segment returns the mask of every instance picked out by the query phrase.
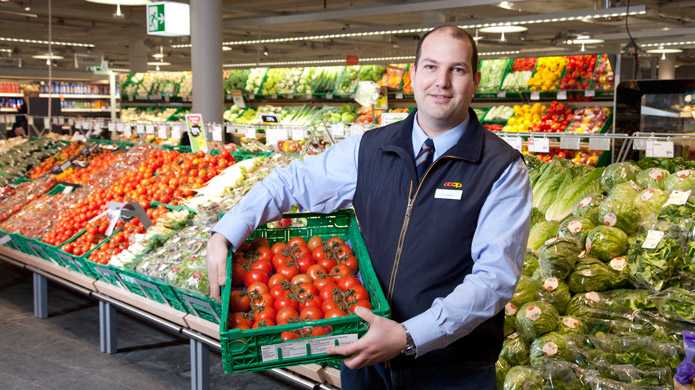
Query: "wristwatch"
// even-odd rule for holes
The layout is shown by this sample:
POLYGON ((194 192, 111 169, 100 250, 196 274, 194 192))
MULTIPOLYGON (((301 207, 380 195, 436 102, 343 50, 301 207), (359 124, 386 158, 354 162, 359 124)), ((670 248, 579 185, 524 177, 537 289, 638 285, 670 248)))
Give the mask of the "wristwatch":
POLYGON ((405 355, 406 356, 414 356, 416 353, 416 348, 412 337, 408 330, 405 326, 401 324, 405 332, 406 338, 406 343, 405 347, 402 351, 401 349, 401 354, 405 355))

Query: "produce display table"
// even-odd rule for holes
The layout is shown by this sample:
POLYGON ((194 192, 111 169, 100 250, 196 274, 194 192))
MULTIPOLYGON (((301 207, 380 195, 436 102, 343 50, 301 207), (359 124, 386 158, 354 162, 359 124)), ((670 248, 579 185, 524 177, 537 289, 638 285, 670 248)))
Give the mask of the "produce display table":
MULTIPOLYGON (((14 265, 32 272, 34 287, 34 313, 37 318, 48 318, 47 301, 47 279, 55 282, 99 301, 100 325, 100 351, 111 354, 117 353, 117 309, 137 316, 158 327, 190 340, 191 360, 191 388, 198 390, 209 389, 210 352, 211 348, 220 352, 219 325, 185 313, 104 282, 95 280, 34 256, 26 254, 6 246, 0 246, 0 259, 14 265)), ((281 369, 270 369, 267 373, 307 389, 334 389, 341 386, 339 371, 330 367, 322 367, 315 363, 281 369)))

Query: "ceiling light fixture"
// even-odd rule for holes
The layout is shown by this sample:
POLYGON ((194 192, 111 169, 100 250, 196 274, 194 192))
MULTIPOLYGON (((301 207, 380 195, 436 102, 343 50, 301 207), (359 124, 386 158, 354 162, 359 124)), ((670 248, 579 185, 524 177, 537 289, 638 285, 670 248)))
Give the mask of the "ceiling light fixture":
POLYGON ((12 49, 8 49, 0 48, 0 52, 11 53, 12 53, 12 49))
POLYGON ((84 1, 95 3, 111 5, 137 6, 146 5, 150 3, 150 0, 86 0, 84 1))
POLYGON ((506 42, 505 33, 522 32, 529 30, 527 27, 514 25, 503 25, 501 26, 496 26, 484 27, 480 29, 480 32, 487 33, 501 33, 500 42, 506 42))
POLYGON ((682 49, 672 48, 664 48, 662 44, 659 48, 655 49, 651 49, 646 51, 647 53, 662 54, 661 60, 665 60, 666 58, 665 54, 671 54, 680 53, 684 51, 682 49))
POLYGON ((232 48, 228 46, 223 46, 222 49, 224 51, 232 51, 232 48))
MULTIPOLYGON (((23 43, 38 44, 44 44, 48 45, 49 41, 17 38, 0 37, 0 41, 13 42, 23 43)), ((64 42, 52 41, 50 44, 58 46, 69 46, 82 47, 93 48, 96 46, 92 44, 79 43, 71 42, 64 42)))
POLYGON ((160 50, 159 53, 153 54, 152 57, 160 60, 164 58, 165 56, 163 52, 163 48, 164 47, 160 46, 160 50))
POLYGON ((38 59, 55 60, 60 60, 64 59, 64 57, 59 55, 46 53, 46 54, 33 55, 32 58, 38 59))
POLYGON ((641 46, 646 47, 654 47, 671 46, 678 45, 676 46, 687 45, 695 45, 695 41, 681 41, 677 42, 669 42, 653 43, 649 43, 641 44, 641 46))
POLYGON ((262 53, 264 56, 268 56, 269 55, 269 51, 267 47, 265 46, 264 45, 262 53))
POLYGON ((150 66, 167 66, 171 65, 171 63, 163 61, 156 61, 152 62, 147 62, 147 65, 150 66))

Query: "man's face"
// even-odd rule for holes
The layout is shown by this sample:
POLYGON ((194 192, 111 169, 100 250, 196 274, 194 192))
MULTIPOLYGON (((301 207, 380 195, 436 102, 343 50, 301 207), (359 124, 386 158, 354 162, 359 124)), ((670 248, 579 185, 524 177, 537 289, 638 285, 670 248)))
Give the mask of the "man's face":
POLYGON ((411 67, 411 79, 418 110, 418 122, 425 132, 431 135, 448 130, 465 120, 467 116, 467 111, 473 96, 477 90, 480 79, 480 74, 476 69, 472 69, 471 59, 472 47, 467 40, 453 38, 449 31, 444 30, 434 32, 427 36, 421 47, 419 63, 415 67, 411 67))

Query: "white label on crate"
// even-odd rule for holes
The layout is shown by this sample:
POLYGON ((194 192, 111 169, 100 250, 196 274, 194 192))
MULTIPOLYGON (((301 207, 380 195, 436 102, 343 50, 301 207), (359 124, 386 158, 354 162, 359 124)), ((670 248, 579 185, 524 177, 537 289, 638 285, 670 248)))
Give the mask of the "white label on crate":
POLYGON ((558 90, 557 93, 557 100, 567 100, 567 91, 565 90, 558 90))
POLYGON ((129 137, 133 136, 132 135, 132 128, 130 124, 124 124, 123 130, 124 134, 124 136, 129 137))
POLYGON ((179 124, 175 124, 177 125, 173 125, 171 129, 171 137, 175 139, 180 139, 181 137, 181 128, 179 124))
POLYGON ((595 91, 593 90, 585 90, 584 93, 585 97, 594 97, 595 95, 595 91))
POLYGON ((619 272, 623 270, 627 264, 627 262, 624 258, 620 257, 617 257, 613 259, 609 263, 611 268, 619 272))
POLYGON ((544 354, 549 357, 552 357, 556 355, 558 351, 558 348, 556 344, 552 342, 548 342, 543 345, 542 349, 541 349, 544 354))
POLYGON ((667 202, 666 201, 666 205, 684 205, 687 201, 691 192, 691 190, 685 191, 683 191, 673 190, 667 202))
POLYGON ((512 147, 517 150, 522 151, 522 139, 519 137, 502 137, 504 141, 505 141, 512 147))
POLYGON ((596 303, 600 302, 600 298, 598 294, 595 292, 587 292, 585 296, 587 300, 593 303, 596 303))
POLYGON ((651 189, 650 190, 640 195, 640 199, 643 201, 647 201, 653 197, 654 191, 655 190, 651 189))
POLYGON ((662 180, 663 177, 661 171, 657 169, 651 169, 648 174, 649 177, 655 180, 662 180))
POLYGON ((225 126, 225 132, 229 134, 233 133, 234 131, 234 125, 231 123, 226 123, 225 126))
POLYGON ((633 144, 632 149, 637 150, 645 150, 646 148, 646 140, 644 139, 635 139, 633 142, 633 144))
POLYGON ((154 134, 155 132, 155 128, 153 124, 147 124, 146 127, 146 134, 154 134))
POLYGON ((536 91, 532 91, 530 95, 530 100, 540 100, 540 92, 536 91))
POLYGON ((646 146, 646 157, 651 157, 674 158, 674 143, 670 141, 658 141, 648 140, 646 146))
POLYGON ((564 317, 562 321, 563 325, 571 329, 575 329, 579 327, 579 322, 575 319, 571 317, 564 317))
POLYGON ((526 310, 525 314, 528 319, 532 321, 538 320, 541 316, 542 312, 540 308, 536 306, 529 306, 526 310))
POLYGON ((223 140, 222 135, 222 126, 220 125, 213 125, 212 128, 212 140, 215 141, 221 142, 223 140))
POLYGON ((513 316, 517 313, 517 309, 518 310, 516 306, 510 302, 505 305, 505 316, 513 316))
POLYGON ((515 332, 506 337, 509 338, 507 339, 513 340, 519 337, 521 335, 517 332, 515 332))
POLYGON ((398 99, 403 99, 403 93, 401 92, 397 92, 395 98, 398 99))
POLYGON ((593 137, 589 139, 589 149, 592 150, 610 150, 611 139, 606 137, 593 137))
POLYGON ((560 148, 563 149, 577 150, 580 149, 580 138, 570 137, 561 137, 560 140, 560 148))
POLYGON ((613 213, 606 213, 603 219, 604 224, 611 227, 615 226, 617 222, 617 216, 613 213))
POLYGON ((163 139, 169 138, 168 137, 167 128, 165 124, 159 124, 157 130, 158 138, 163 139))
POLYGON ((249 94, 249 100, 253 100, 255 99, 255 95, 253 94, 249 94))
POLYGON ((137 124, 136 127, 136 133, 141 134, 145 132, 144 125, 142 124, 137 124))
POLYGON ((64 194, 69 194, 76 188, 73 186, 66 186, 62 192, 64 194))
POLYGON ((576 233, 581 231, 583 227, 582 221, 574 220, 570 222, 569 221, 568 227, 569 231, 573 233, 576 233))
POLYGON ((298 141, 299 140, 304 140, 305 138, 306 129, 302 127, 295 127, 297 128, 292 128, 291 132, 291 136, 292 140, 298 141))
POLYGON ((528 151, 538 153, 549 153, 549 138, 528 138, 528 151))
POLYGON ((4 245, 11 241, 12 237, 8 234, 9 235, 5 235, 0 238, 0 245, 4 245))
POLYGON ((108 129, 110 132, 114 132, 116 130, 116 126, 114 122, 109 122, 108 125, 108 129))
POLYGON ((327 93, 326 95, 326 99, 333 99, 333 94, 331 93, 327 93))
POLYGON ((335 123, 331 125, 331 134, 335 137, 343 137, 344 135, 344 125, 341 123, 335 123))
POLYGON ((261 347, 262 362, 279 360, 281 356, 284 359, 307 356, 307 345, 309 345, 309 350, 312 355, 326 352, 330 348, 336 345, 336 340, 339 345, 348 345, 358 340, 357 334, 352 333, 343 335, 324 337, 313 339, 301 340, 262 346, 261 347))
POLYGON ((559 284, 558 278, 554 277, 550 277, 552 278, 547 278, 544 282, 544 287, 547 291, 551 291, 551 292, 558 288, 559 284))
POLYGON ((256 131, 255 127, 250 126, 245 129, 245 137, 248 138, 256 138, 256 131))
POLYGON ((664 236, 665 233, 663 231, 649 230, 648 233, 647 237, 642 245, 643 250, 644 249, 655 249, 661 240, 664 236))
POLYGON ((497 97, 500 98, 506 98, 506 91, 498 91, 497 93, 497 97))

